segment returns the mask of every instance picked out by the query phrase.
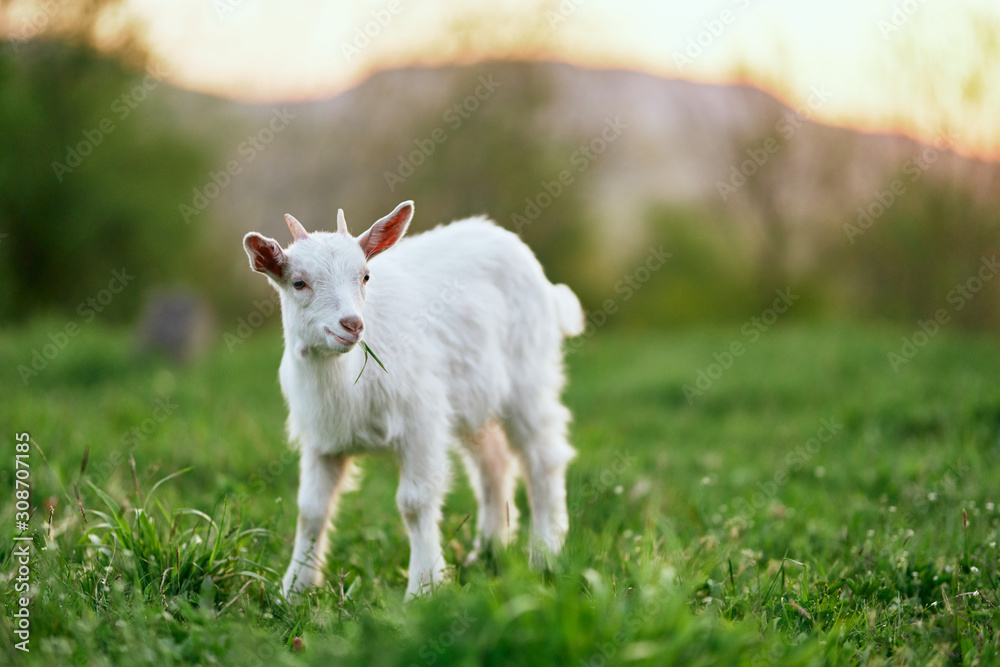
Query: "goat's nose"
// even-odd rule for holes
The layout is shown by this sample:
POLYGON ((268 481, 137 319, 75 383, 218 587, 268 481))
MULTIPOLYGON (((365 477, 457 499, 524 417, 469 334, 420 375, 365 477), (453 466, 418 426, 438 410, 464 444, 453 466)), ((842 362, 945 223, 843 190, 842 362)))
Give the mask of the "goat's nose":
POLYGON ((363 328, 363 323, 361 318, 357 316, 350 316, 341 319, 339 323, 344 330, 354 335, 359 335, 363 328))

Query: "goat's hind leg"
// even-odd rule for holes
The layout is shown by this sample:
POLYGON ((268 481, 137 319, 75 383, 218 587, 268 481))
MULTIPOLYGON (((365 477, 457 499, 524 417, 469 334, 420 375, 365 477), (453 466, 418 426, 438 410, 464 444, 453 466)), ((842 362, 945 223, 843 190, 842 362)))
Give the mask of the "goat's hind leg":
POLYGON ((526 479, 531 518, 530 560, 533 566, 541 568, 546 567, 551 556, 558 554, 563 545, 569 524, 566 502, 565 474, 569 462, 575 455, 575 451, 569 443, 566 436, 570 413, 556 397, 539 396, 534 400, 520 400, 509 412, 504 421, 504 427, 519 458, 526 479))
POLYGON ((460 452, 476 497, 478 508, 474 546, 467 559, 467 563, 475 560, 483 548, 489 548, 493 545, 506 546, 517 534, 518 511, 514 499, 517 469, 517 462, 510 449, 505 433, 497 421, 491 419, 481 428, 463 438, 463 446, 460 452))

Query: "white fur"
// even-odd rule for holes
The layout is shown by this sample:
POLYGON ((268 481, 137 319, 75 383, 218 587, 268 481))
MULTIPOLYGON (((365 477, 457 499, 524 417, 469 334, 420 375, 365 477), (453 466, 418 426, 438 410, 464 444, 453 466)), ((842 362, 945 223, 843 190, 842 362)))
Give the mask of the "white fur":
MULTIPOLYGON (((449 449, 458 442, 479 504, 476 549, 485 541, 507 542, 516 526, 517 513, 513 502, 515 454, 526 477, 532 520, 531 559, 537 566, 561 548, 568 525, 565 498, 565 468, 575 452, 565 438, 570 414, 559 399, 563 384, 562 337, 581 333, 584 322, 579 302, 569 287, 549 283, 533 253, 517 236, 480 217, 459 221, 402 241, 387 252, 366 258, 362 245, 396 222, 405 231, 414 208, 407 201, 356 240, 344 228, 336 233, 315 232, 281 252, 281 275, 262 269, 280 294, 286 345, 278 376, 289 407, 288 434, 302 449, 298 524, 293 557, 282 586, 287 595, 321 582, 326 528, 355 454, 392 449, 401 461, 397 503, 412 541, 407 598, 441 581, 444 573, 439 531, 440 508, 449 483, 449 449), (339 323, 350 316, 363 318, 363 339, 385 364, 386 373, 371 359, 356 385, 365 354, 358 344, 343 345, 350 336, 339 323), (303 278, 310 287, 297 291, 291 283, 303 278), (370 269, 370 283, 361 282, 365 271, 370 269)), ((249 233, 244 242, 254 267, 255 246, 274 241, 249 233)))

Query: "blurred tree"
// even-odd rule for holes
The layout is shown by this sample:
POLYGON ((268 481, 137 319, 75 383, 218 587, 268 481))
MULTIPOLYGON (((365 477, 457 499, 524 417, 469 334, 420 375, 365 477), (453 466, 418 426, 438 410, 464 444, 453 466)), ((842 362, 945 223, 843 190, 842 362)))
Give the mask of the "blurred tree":
MULTIPOLYGON (((729 220, 705 210, 665 205, 659 205, 646 214, 651 238, 659 239, 672 254, 670 260, 657 273, 657 278, 643 287, 639 298, 622 301, 621 323, 636 326, 673 327, 709 322, 739 321, 759 312, 757 301, 759 285, 746 277, 755 275, 757 259, 751 247, 742 241, 729 220)), ((646 258, 636 258, 636 265, 646 258)))
MULTIPOLYGON (((0 279, 6 287, 0 294, 0 321, 19 320, 37 311, 60 311, 79 315, 77 306, 109 285, 117 270, 133 277, 107 313, 115 317, 133 313, 142 297, 144 285, 194 278, 204 267, 201 228, 184 226, 177 212, 177 203, 189 199, 194 177, 204 172, 201 151, 180 133, 155 100, 162 79, 155 70, 135 71, 147 61, 127 23, 119 21, 121 33, 101 32, 101 51, 93 46, 102 18, 119 10, 117 1, 36 6, 39 13, 28 25, 44 25, 43 37, 4 44, 0 59, 0 235, 0 279)), ((0 3, 6 24, 17 3, 0 3)))
MULTIPOLYGON (((944 308, 950 320, 967 329, 995 330, 1000 323, 1000 276, 992 259, 1000 256, 1000 212, 970 193, 962 183, 938 183, 925 179, 911 185, 908 174, 894 181, 907 184, 907 190, 851 244, 845 235, 825 259, 828 277, 838 285, 852 315, 899 322, 908 325, 933 317, 936 311, 944 308)), ((856 223, 853 214, 847 222, 856 223)))
POLYGON ((448 137, 396 191, 401 197, 420 200, 422 220, 446 221, 460 215, 484 213, 506 228, 518 232, 538 256, 551 280, 570 282, 585 301, 598 292, 588 271, 588 220, 584 203, 587 173, 579 174, 569 160, 577 145, 552 140, 531 120, 548 105, 552 85, 544 70, 521 63, 496 63, 469 68, 453 87, 453 112, 426 118, 416 136, 429 137, 438 128, 448 137), (483 101, 474 96, 477 89, 485 97, 487 88, 482 81, 492 81, 499 84, 483 101), (571 184, 559 184, 559 173, 569 169, 575 178, 571 184))

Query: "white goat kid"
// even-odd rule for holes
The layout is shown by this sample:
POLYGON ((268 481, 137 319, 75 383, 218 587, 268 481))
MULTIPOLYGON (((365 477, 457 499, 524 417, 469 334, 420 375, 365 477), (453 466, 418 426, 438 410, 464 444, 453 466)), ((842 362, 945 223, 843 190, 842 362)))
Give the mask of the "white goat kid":
POLYGON ((560 550, 568 527, 565 494, 565 468, 575 452, 565 438, 570 414, 559 399, 563 385, 562 338, 582 332, 584 323, 580 302, 567 286, 550 284, 530 249, 515 235, 480 217, 459 221, 400 242, 392 252, 380 255, 401 240, 412 218, 414 206, 408 200, 356 239, 349 234, 342 211, 338 211, 338 231, 307 233, 296 219, 285 216, 295 241, 285 250, 274 240, 252 232, 243 241, 253 270, 264 274, 280 295, 285 346, 278 377, 289 408, 288 437, 301 446, 299 513, 293 556, 282 586, 286 596, 321 582, 328 524, 348 475, 352 456, 368 451, 393 450, 400 460, 400 481, 396 497, 411 543, 407 599, 443 580, 444 568, 438 524, 449 477, 449 448, 458 441, 479 504, 476 550, 485 542, 507 543, 516 514, 513 499, 516 454, 526 478, 532 523, 531 561, 538 566, 560 550), (365 360, 362 339, 379 355, 388 373, 372 364, 355 384, 365 360))

